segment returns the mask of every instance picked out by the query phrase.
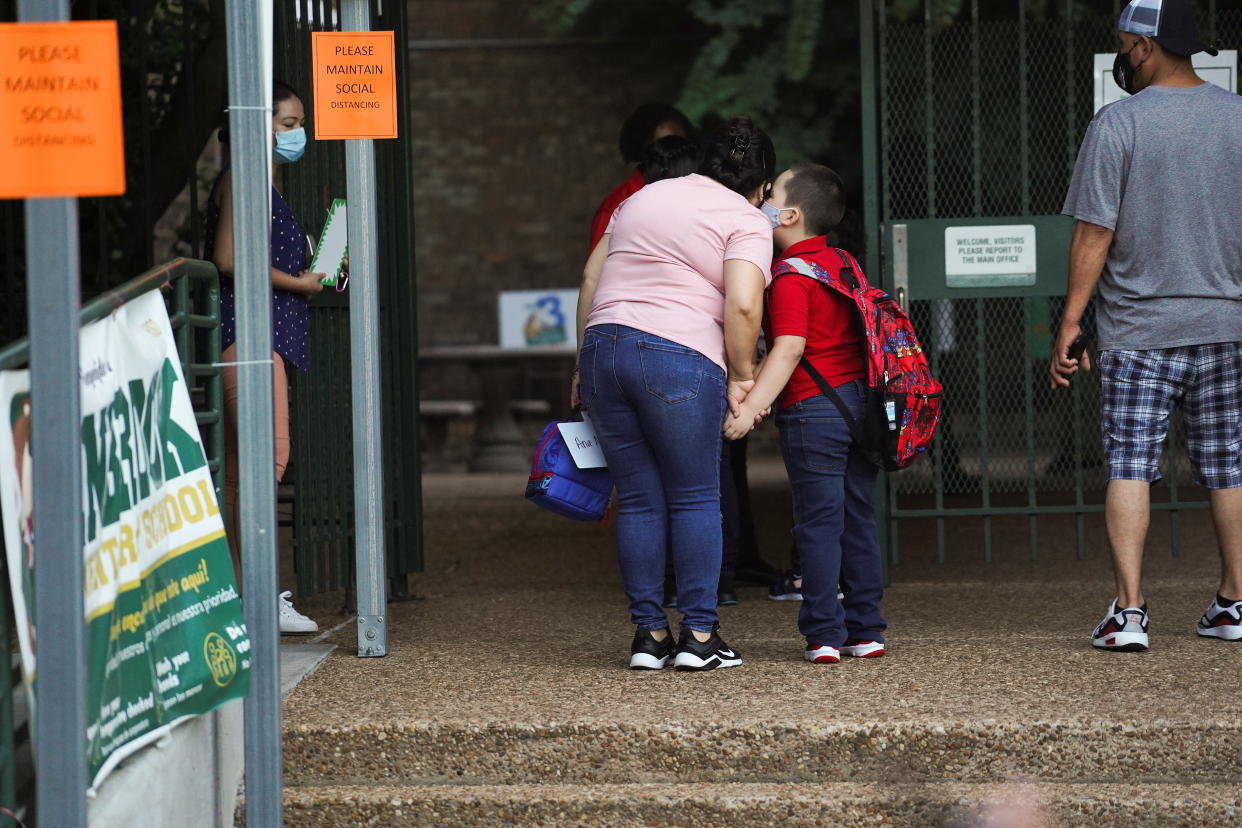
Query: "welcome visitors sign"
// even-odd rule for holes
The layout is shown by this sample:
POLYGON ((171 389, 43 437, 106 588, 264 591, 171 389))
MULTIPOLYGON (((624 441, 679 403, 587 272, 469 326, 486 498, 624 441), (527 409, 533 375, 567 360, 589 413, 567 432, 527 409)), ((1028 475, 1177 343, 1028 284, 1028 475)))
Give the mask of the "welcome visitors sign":
MULTIPOLYGON (((94 788, 123 757, 158 739, 178 723, 246 694, 249 681, 250 647, 221 516, 163 300, 156 290, 122 306, 110 317, 81 329, 81 395, 84 490, 80 493, 85 544, 83 554, 88 671, 88 753, 94 788)), ((0 372, 0 497, 6 553, 24 673, 28 690, 36 678, 37 646, 56 646, 56 633, 33 628, 32 569, 38 549, 32 499, 31 424, 39 400, 30 397, 28 370, 0 372)))

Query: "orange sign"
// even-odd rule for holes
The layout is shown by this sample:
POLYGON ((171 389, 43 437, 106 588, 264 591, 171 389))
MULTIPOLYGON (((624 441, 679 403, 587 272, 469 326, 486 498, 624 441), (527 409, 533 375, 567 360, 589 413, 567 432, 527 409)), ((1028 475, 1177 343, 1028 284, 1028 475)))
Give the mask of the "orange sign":
POLYGON ((312 66, 314 90, 314 133, 317 140, 330 140, 374 138, 397 138, 398 117, 393 32, 389 31, 367 32, 312 32, 312 66))
POLYGON ((122 195, 126 191, 118 45, 116 21, 101 21, 0 24, 0 158, 4 158, 4 173, 0 177, 0 198, 122 195))

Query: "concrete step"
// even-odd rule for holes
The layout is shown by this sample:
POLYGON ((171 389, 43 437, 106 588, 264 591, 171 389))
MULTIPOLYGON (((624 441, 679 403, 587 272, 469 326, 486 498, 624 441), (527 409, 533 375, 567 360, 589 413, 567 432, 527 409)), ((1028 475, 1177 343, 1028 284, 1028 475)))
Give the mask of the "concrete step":
POLYGON ((1242 796, 1236 784, 1118 784, 1074 783, 1009 785, 945 783, 880 785, 853 782, 830 784, 678 784, 332 787, 285 789, 285 825, 294 828, 325 828, 342 825, 393 828, 436 826, 556 825, 629 826, 872 826, 932 828, 939 826, 1019 825, 1033 828, 1090 825, 1094 828, 1160 828, 1235 824, 1242 815, 1242 796))
POLYGON ((816 725, 794 723, 747 726, 701 722, 628 724, 608 723, 525 725, 510 722, 487 725, 438 723, 344 727, 300 727, 287 721, 284 736, 285 779, 290 786, 396 784, 646 783, 670 780, 681 782, 819 782, 824 780, 993 782, 999 779, 1115 783, 1159 782, 1212 783, 1236 780, 1236 767, 1219 761, 1242 745, 1242 723, 1238 719, 1196 722, 1039 722, 987 721, 938 723, 934 721, 816 725))

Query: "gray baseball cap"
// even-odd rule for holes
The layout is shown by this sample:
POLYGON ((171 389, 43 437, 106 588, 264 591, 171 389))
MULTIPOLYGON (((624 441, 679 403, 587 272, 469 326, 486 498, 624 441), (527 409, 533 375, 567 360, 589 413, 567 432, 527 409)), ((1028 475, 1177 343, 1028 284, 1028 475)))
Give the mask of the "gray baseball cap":
POLYGON ((1168 51, 1179 55, 1188 56, 1202 51, 1214 56, 1218 53, 1215 47, 1204 44, 1199 37, 1195 16, 1189 0, 1132 0, 1120 14, 1118 27, 1120 31, 1151 37, 1168 51))

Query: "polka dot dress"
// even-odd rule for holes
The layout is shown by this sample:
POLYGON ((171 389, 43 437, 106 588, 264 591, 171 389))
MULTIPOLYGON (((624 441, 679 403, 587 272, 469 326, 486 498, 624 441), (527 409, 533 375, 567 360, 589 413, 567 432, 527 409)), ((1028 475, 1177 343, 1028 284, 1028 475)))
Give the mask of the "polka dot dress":
MULTIPOLYGON (((309 368, 309 347, 310 325, 308 298, 304 295, 272 288, 272 329, 274 350, 301 371, 309 368)), ((292 209, 274 187, 272 193, 271 244, 270 265, 292 275, 300 273, 309 265, 306 235, 294 216, 292 209)), ((220 290, 222 350, 232 345, 236 341, 234 284, 232 278, 221 278, 220 290)), ((214 197, 208 203, 204 251, 211 252, 219 216, 214 197)))

